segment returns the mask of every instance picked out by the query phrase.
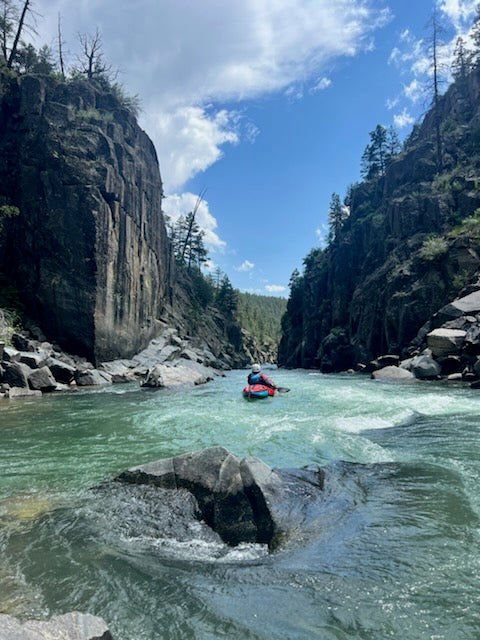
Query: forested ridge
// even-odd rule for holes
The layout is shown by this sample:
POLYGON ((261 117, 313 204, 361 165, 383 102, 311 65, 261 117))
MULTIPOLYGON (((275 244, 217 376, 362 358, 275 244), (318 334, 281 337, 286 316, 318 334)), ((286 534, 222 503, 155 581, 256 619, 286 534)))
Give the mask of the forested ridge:
POLYGON ((473 29, 474 49, 468 52, 460 39, 452 66, 453 81, 443 96, 435 83, 430 108, 420 124, 415 125, 402 147, 392 132, 379 124, 370 134, 370 141, 361 159, 362 181, 349 187, 343 200, 334 192, 330 204, 328 241, 326 246, 312 249, 303 261, 303 271, 292 273, 287 311, 282 322, 282 336, 279 352, 279 364, 295 367, 319 367, 325 371, 344 370, 386 353, 405 355, 423 324, 441 307, 477 285, 480 267, 480 7, 473 29))

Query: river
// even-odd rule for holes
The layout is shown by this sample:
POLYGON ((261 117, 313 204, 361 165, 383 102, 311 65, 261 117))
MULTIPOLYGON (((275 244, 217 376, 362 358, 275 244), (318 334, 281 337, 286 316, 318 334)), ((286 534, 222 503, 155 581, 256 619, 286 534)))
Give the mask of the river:
POLYGON ((76 609, 102 616, 117 640, 236 639, 242 640, 305 639, 336 640, 474 640, 480 638, 480 490, 480 392, 446 383, 423 383, 399 386, 374 382, 367 377, 281 370, 270 373, 278 384, 291 388, 291 392, 251 403, 241 397, 246 371, 233 371, 204 386, 183 390, 143 390, 133 384, 0 403, 0 611, 24 618, 44 618, 76 609), (254 455, 275 467, 298 467, 315 462, 326 468, 326 498, 323 524, 312 536, 299 533, 271 554, 256 544, 231 548, 203 540, 168 540, 156 529, 143 504, 144 524, 138 521, 139 506, 106 494, 100 499, 92 489, 126 468, 160 458, 220 444, 239 456, 254 455))

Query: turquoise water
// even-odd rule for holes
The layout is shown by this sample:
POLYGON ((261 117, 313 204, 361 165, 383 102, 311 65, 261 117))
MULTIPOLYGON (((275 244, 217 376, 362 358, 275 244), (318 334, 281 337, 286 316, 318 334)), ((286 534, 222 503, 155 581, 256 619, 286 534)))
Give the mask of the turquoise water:
POLYGON ((205 386, 179 391, 147 391, 132 384, 0 404, 0 611, 24 618, 42 618, 76 609, 103 616, 117 640, 202 639, 224 638, 259 639, 469 640, 480 639, 480 493, 477 488, 480 471, 480 395, 468 388, 429 383, 401 386, 383 385, 365 377, 324 375, 302 371, 271 372, 277 383, 292 389, 289 393, 251 403, 240 396, 247 372, 233 371, 205 386), (91 490, 126 468, 155 459, 222 444, 238 456, 256 455, 272 466, 297 467, 316 462, 326 468, 325 508, 321 528, 307 534, 301 531, 273 554, 254 544, 230 549, 211 539, 166 539, 152 515, 146 494, 115 495, 91 490))

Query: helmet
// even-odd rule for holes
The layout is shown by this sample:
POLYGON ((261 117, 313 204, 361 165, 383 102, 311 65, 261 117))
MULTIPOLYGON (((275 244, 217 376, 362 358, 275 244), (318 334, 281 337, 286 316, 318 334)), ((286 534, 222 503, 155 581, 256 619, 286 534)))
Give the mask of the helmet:
POLYGON ((252 372, 255 373, 259 373, 261 369, 260 365, 257 363, 256 363, 252 365, 252 372))

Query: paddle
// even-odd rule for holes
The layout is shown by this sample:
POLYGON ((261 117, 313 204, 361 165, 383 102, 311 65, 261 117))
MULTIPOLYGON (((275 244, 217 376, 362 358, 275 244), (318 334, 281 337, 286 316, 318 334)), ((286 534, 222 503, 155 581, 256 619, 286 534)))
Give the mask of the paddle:
POLYGON ((281 387, 277 387, 277 392, 280 393, 286 393, 290 391, 290 388, 281 387))

